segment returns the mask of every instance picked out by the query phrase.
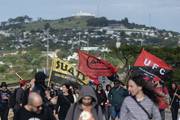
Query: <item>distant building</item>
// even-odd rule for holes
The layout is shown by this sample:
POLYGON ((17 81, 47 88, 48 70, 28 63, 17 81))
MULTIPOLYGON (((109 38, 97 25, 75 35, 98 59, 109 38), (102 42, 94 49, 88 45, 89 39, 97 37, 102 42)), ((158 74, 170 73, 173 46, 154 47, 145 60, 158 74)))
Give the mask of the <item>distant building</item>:
POLYGON ((110 52, 110 49, 103 47, 102 48, 98 47, 81 47, 81 50, 88 51, 97 51, 106 52, 110 52))
POLYGON ((178 42, 178 46, 180 47, 180 39, 178 42))
POLYGON ((99 47, 81 47, 81 50, 90 51, 98 51, 99 49, 99 47))
POLYGON ((5 31, 2 31, 1 29, 0 34, 1 34, 5 36, 5 37, 9 37, 10 35, 11 34, 5 31))
POLYGON ((77 16, 94 16, 96 15, 91 13, 80 11, 74 15, 77 16))

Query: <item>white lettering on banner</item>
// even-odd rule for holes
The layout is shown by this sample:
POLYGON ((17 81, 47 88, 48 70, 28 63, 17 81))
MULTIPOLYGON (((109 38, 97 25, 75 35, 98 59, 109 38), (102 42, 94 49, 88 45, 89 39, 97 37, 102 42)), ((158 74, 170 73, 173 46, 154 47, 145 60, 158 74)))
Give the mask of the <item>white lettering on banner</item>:
POLYGON ((157 69, 159 66, 160 65, 154 64, 153 63, 152 69, 157 69))
MULTIPOLYGON (((159 65, 155 63, 152 63, 151 60, 149 60, 146 58, 145 57, 144 64, 146 66, 150 66, 152 64, 152 69, 158 69, 159 65)), ((160 68, 159 73, 162 75, 164 75, 166 71, 165 70, 164 68, 160 68)))
POLYGON ((165 69, 161 68, 160 70, 160 74, 163 75, 165 74, 165 69))
POLYGON ((144 60, 144 65, 146 66, 150 66, 151 60, 147 61, 149 60, 147 59, 144 60))

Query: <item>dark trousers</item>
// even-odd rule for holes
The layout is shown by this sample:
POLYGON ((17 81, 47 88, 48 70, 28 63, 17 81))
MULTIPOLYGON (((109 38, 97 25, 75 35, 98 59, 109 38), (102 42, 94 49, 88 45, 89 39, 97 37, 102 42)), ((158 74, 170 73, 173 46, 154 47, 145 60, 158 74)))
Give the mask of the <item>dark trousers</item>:
POLYGON ((0 111, 0 114, 1 120, 8 120, 9 107, 7 105, 7 107, 0 111))
POLYGON ((171 109, 172 116, 172 120, 178 120, 177 116, 178 118, 178 112, 179 106, 178 105, 176 106, 172 106, 171 109))
POLYGON ((165 109, 160 109, 159 112, 160 110, 161 119, 164 120, 165 120, 165 109))
POLYGON ((110 118, 111 111, 110 110, 110 106, 105 106, 105 113, 104 113, 106 120, 109 120, 110 118))

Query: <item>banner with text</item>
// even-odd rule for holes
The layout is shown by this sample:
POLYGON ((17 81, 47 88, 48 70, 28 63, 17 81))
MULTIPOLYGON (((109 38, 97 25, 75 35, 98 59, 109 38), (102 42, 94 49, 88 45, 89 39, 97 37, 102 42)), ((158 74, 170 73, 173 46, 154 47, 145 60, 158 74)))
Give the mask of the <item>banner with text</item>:
POLYGON ((140 54, 136 60, 134 64, 134 68, 133 69, 137 71, 139 71, 139 73, 144 73, 146 75, 152 77, 150 78, 159 77, 160 79, 164 79, 167 78, 168 73, 173 70, 172 66, 168 65, 166 62, 152 54, 148 52, 143 49, 140 54))
POLYGON ((89 82, 88 77, 87 77, 82 73, 76 69, 75 65, 69 63, 69 62, 62 60, 59 58, 54 58, 53 60, 52 67, 52 68, 50 80, 51 81, 55 82, 53 81, 59 82, 57 81, 63 79, 65 80, 69 80, 75 82, 77 82, 82 85, 87 85, 89 82))

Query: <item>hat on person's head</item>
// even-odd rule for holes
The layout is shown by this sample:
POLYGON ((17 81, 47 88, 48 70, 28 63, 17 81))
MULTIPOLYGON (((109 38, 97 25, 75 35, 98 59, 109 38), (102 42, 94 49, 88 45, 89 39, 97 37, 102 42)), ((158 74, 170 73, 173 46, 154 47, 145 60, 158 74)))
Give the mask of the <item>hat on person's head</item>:
POLYGON ((7 87, 7 86, 6 82, 2 82, 0 87, 7 87))
POLYGON ((118 74, 114 74, 111 76, 106 77, 111 81, 116 82, 114 81, 119 80, 119 78, 118 74))
POLYGON ((22 86, 26 85, 27 81, 28 80, 20 80, 19 82, 20 86, 22 86))
POLYGON ((118 84, 123 85, 125 84, 123 82, 119 80, 115 80, 114 82, 113 80, 114 84, 118 84))
POLYGON ((38 79, 39 81, 44 80, 48 77, 47 76, 44 72, 40 71, 35 74, 35 78, 36 82, 38 79))

